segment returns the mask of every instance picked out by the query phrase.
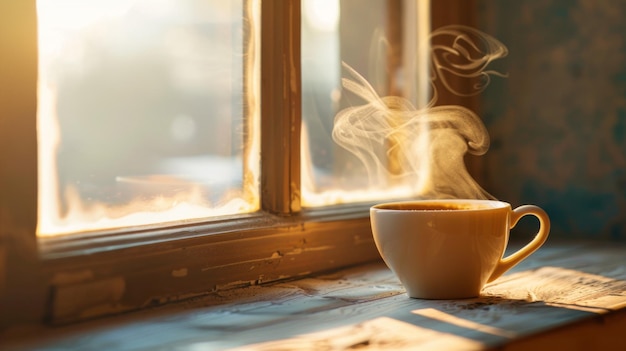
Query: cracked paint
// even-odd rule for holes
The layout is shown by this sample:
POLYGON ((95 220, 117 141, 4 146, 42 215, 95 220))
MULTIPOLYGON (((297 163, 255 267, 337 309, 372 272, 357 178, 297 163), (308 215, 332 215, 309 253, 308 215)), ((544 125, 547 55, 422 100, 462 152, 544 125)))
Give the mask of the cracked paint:
POLYGON ((172 277, 179 278, 186 277, 188 274, 188 269, 186 268, 179 268, 181 269, 176 269, 172 270, 171 275, 172 277))

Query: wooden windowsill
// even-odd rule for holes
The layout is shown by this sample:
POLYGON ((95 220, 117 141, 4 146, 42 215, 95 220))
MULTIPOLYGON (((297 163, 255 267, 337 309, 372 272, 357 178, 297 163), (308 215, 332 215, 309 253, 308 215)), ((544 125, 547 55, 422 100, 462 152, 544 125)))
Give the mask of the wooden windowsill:
POLYGON ((626 338, 623 333, 626 327, 626 243, 569 241, 550 242, 517 267, 485 288, 480 298, 464 300, 421 300, 408 298, 399 282, 381 261, 301 279, 223 291, 192 301, 66 326, 13 329, 0 336, 0 348, 81 350, 88 349, 122 350, 127 349, 176 349, 221 350, 240 347, 251 350, 294 349, 298 350, 385 349, 451 349, 458 350, 495 349, 515 350, 556 348, 561 349, 626 349, 626 338))

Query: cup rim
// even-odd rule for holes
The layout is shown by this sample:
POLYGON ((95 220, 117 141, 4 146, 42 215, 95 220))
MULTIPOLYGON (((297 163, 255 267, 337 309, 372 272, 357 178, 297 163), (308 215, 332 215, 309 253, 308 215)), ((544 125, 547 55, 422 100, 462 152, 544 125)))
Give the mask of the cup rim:
POLYGON ((445 211, 444 209, 438 210, 428 209, 398 208, 398 206, 425 205, 430 204, 434 205, 443 204, 462 204, 475 205, 470 208, 454 208, 454 212, 466 212, 487 211, 509 207, 511 207, 509 203, 497 200, 483 199, 421 199, 417 200, 409 200, 380 203, 375 205, 370 208, 371 211, 388 212, 428 212, 445 211))

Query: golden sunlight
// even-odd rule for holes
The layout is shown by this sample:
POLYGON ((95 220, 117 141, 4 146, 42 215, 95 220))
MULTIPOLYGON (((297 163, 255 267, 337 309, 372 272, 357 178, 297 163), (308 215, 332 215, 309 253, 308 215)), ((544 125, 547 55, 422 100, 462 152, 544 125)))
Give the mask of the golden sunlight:
POLYGON ((256 211, 259 207, 258 188, 259 109, 257 99, 251 98, 259 87, 258 30, 247 23, 258 23, 258 2, 231 2, 212 0, 205 2, 166 0, 105 0, 88 2, 77 0, 39 0, 37 4, 39 44, 38 123, 39 186, 38 201, 38 237, 161 223, 173 223, 256 211), (244 137, 241 132, 245 124, 248 131, 244 137))
MULTIPOLYGON (((480 117, 473 111, 463 106, 449 105, 437 105, 438 97, 435 80, 451 93, 462 96, 474 95, 483 91, 490 81, 490 76, 505 76, 488 68, 489 63, 507 55, 507 48, 496 39, 483 32, 464 26, 450 25, 434 30, 416 46, 418 51, 428 53, 432 75, 428 77, 432 88, 428 96, 424 88, 408 90, 421 92, 412 98, 401 95, 381 95, 375 82, 371 82, 347 62, 343 62, 342 89, 339 95, 352 97, 336 114, 332 126, 332 141, 344 150, 335 149, 328 168, 317 167, 311 155, 312 146, 320 147, 309 142, 313 135, 303 128, 302 152, 303 205, 312 207, 338 203, 371 201, 381 199, 418 198, 451 198, 488 199, 493 197, 474 180, 465 167, 465 154, 482 155, 487 152, 490 142, 488 132, 480 117), (450 84, 450 76, 477 81, 469 91, 459 91, 450 84), (341 184, 333 189, 328 184, 341 184)), ((416 80, 418 87, 426 83, 416 80)))
POLYGON ((421 109, 427 108, 430 84, 428 69, 430 22, 430 10, 428 1, 408 5, 404 18, 402 50, 404 56, 396 58, 402 67, 401 71, 391 72, 389 66, 390 38, 383 28, 388 28, 389 8, 384 0, 368 2, 367 14, 376 13, 365 21, 359 16, 362 6, 344 4, 340 7, 338 1, 304 1, 303 6, 303 117, 301 149, 302 206, 311 207, 423 196, 432 187, 429 157, 418 157, 408 160, 402 157, 408 154, 417 154, 412 150, 401 150, 408 145, 425 151, 429 144, 429 125, 423 122, 414 128, 420 133, 409 133, 405 127, 406 114, 402 106, 393 106, 392 97, 382 97, 378 94, 389 92, 390 81, 395 81, 409 104, 421 109), (339 29, 338 21, 345 28, 351 28, 349 37, 339 29), (356 106, 361 98, 372 108, 356 106), (354 62, 360 66, 359 71, 351 66, 354 62), (359 52, 351 57, 348 51, 359 52), (414 169, 407 170, 407 164, 414 169), (327 22, 333 25, 321 25, 327 22))

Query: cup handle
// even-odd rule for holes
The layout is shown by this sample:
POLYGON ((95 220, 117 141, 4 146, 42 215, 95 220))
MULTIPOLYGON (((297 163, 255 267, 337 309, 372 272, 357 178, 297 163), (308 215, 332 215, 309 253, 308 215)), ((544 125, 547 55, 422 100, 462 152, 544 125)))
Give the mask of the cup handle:
POLYGON ((493 281, 499 277, 504 273, 519 263, 530 255, 543 245, 547 238, 550 230, 550 221, 546 212, 539 207, 532 205, 523 205, 512 210, 510 221, 510 228, 513 228, 521 218, 527 215, 533 215, 539 219, 540 227, 534 239, 521 249, 505 258, 500 259, 500 260, 487 282, 493 281))

